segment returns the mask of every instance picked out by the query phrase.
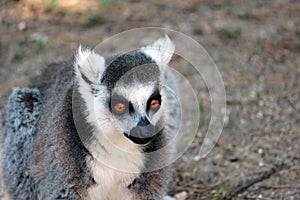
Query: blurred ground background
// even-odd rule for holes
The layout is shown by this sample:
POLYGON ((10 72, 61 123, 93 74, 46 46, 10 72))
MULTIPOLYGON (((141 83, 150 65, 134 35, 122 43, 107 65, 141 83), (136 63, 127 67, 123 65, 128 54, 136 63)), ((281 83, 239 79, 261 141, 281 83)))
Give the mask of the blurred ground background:
MULTIPOLYGON (((225 127, 217 145, 206 158, 199 160, 195 159, 203 140, 203 134, 207 128, 210 114, 210 96, 204 85, 203 92, 199 93, 199 110, 202 116, 199 125, 199 133, 190 148, 175 164, 176 172, 170 187, 169 194, 179 199, 300 199, 300 2, 296 0, 262 0, 258 1, 236 0, 204 0, 200 1, 160 0, 147 1, 133 0, 120 1, 116 0, 88 0, 84 1, 74 0, 0 0, 0 109, 3 109, 8 96, 15 87, 24 87, 29 83, 30 79, 40 74, 43 68, 51 63, 70 59, 79 43, 93 47, 101 41, 112 35, 128 29, 147 26, 155 26, 169 28, 185 33, 200 43, 208 52, 219 68, 226 88, 228 109, 225 127)), ((0 200, 6 198, 0 187, 0 200)), ((194 76, 187 69, 185 76, 194 76)))

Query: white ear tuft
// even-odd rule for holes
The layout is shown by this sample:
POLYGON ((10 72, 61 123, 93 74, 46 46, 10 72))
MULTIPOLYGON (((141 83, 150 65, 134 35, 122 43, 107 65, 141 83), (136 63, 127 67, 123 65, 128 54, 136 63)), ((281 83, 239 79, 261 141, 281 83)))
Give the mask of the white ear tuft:
POLYGON ((87 48, 82 48, 81 45, 80 45, 75 55, 75 59, 74 66, 76 74, 77 79, 82 79, 89 84, 95 84, 99 83, 100 80, 99 80, 101 76, 105 69, 105 60, 102 56, 87 48))
POLYGON ((175 49, 175 45, 174 44, 166 34, 164 38, 160 38, 157 40, 151 45, 144 47, 141 48, 141 51, 150 57, 160 65, 167 65, 170 61, 175 49))

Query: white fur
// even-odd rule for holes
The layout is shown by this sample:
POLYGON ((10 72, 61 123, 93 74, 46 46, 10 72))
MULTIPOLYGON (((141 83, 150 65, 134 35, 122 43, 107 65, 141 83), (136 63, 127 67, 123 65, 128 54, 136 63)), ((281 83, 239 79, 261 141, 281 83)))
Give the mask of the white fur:
POLYGON ((97 184, 88 190, 88 199, 94 200, 99 199, 103 200, 118 199, 123 199, 125 200, 134 199, 127 187, 140 173, 144 165, 144 156, 138 146, 130 141, 122 135, 118 133, 111 123, 106 123, 101 129, 95 132, 97 139, 88 147, 92 154, 93 158, 87 158, 87 163, 97 184), (107 151, 103 151, 102 147, 98 146, 101 144, 107 151))
POLYGON ((99 83, 101 76, 105 69, 105 60, 102 56, 87 48, 83 49, 80 45, 79 47, 76 54, 75 55, 75 61, 74 65, 76 73, 77 76, 81 76, 81 72, 82 73, 87 77, 88 77, 91 82, 96 83, 94 84, 99 83))
POLYGON ((105 200, 112 199, 123 199, 125 200, 134 199, 127 187, 138 175, 143 170, 145 158, 139 145, 135 144, 129 140, 114 127, 114 124, 107 109, 103 105, 106 95, 106 88, 99 85, 100 78, 104 70, 104 58, 89 49, 83 50, 79 47, 74 66, 76 71, 76 78, 78 82, 79 92, 87 106, 86 115, 86 121, 96 127, 93 134, 96 139, 89 144, 88 149, 93 157, 87 158, 87 163, 97 184, 89 189, 87 198, 92 200, 97 199, 105 200), (99 91, 96 96, 91 93, 91 87, 96 87, 99 91), (82 77, 82 72, 92 83, 92 85, 88 84, 82 77))
POLYGON ((101 111, 100 106, 95 106, 100 110, 95 111, 96 120, 100 123, 104 121, 101 125, 98 126, 94 132, 95 140, 89 145, 89 149, 93 157, 91 158, 87 158, 87 163, 91 171, 96 182, 96 185, 92 187, 88 190, 88 197, 92 200, 100 198, 104 200, 115 199, 133 199, 132 196, 127 187, 138 175, 141 171, 144 165, 144 157, 139 146, 133 143, 117 131, 112 122, 102 118, 103 114, 101 111), (101 148, 104 147, 105 151, 101 148))
POLYGON ((135 85, 130 87, 126 86, 119 86, 117 83, 117 85, 114 89, 115 92, 119 94, 120 94, 133 103, 134 106, 136 106, 135 109, 142 114, 145 114, 146 107, 146 103, 149 97, 152 93, 155 86, 155 82, 151 83, 153 84, 149 83, 148 85, 138 84, 135 85))
MULTIPOLYGON (((87 163, 91 171, 96 182, 96 185, 92 187, 88 190, 88 199, 95 200, 100 198, 104 200, 117 199, 133 199, 131 192, 127 188, 127 186, 132 183, 134 179, 138 176, 140 171, 143 166, 144 159, 141 159, 142 155, 138 153, 136 154, 129 153, 124 151, 123 153, 117 152, 118 156, 112 155, 103 156, 103 152, 99 152, 96 159, 94 158, 88 158, 87 163), (118 170, 114 168, 119 166, 123 170, 127 170, 128 172, 118 170), (133 174, 131 171, 138 172, 133 174), (113 166, 106 166, 110 164, 113 166)), ((118 149, 110 148, 109 151, 121 151, 118 149)), ((94 148, 97 148, 96 144, 94 148)), ((98 152, 95 149, 94 152, 98 152)), ((106 147, 109 145, 105 145, 106 147)))
POLYGON ((166 34, 165 38, 160 38, 157 40, 151 45, 144 47, 141 48, 142 53, 143 52, 154 60, 157 64, 162 65, 167 65, 170 61, 175 49, 175 46, 168 36, 166 34))

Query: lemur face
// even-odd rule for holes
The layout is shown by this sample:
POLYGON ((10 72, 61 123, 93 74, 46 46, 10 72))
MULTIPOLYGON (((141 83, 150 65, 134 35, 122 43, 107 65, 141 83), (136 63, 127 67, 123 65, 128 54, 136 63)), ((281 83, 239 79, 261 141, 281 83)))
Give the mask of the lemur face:
POLYGON ((87 111, 87 113, 92 113, 94 108, 97 120, 93 120, 90 116, 88 121, 92 121, 105 132, 104 127, 113 127, 119 133, 133 142, 137 144, 146 144, 162 129, 163 125, 164 95, 163 96, 164 84, 164 69, 170 60, 173 53, 174 47, 169 38, 168 37, 158 40, 150 46, 144 47, 134 52, 123 54, 109 58, 106 62, 103 57, 90 50, 83 50, 79 49, 75 66, 78 83, 80 92, 89 109, 89 104, 94 103, 94 107, 87 111), (91 91, 91 96, 87 90, 91 91))
POLYGON ((149 142, 154 135, 160 130, 159 123, 162 110, 161 105, 162 104, 160 95, 159 90, 154 84, 146 86, 142 85, 138 85, 133 87, 127 87, 115 88, 111 96, 108 100, 108 107, 110 111, 113 122, 118 129, 122 133, 131 140, 135 143, 142 144, 149 142), (134 91, 135 94, 128 96, 126 94, 131 91, 134 91))
POLYGON ((120 133, 121 133, 135 143, 140 144, 144 144, 150 141, 153 136, 161 130, 162 119, 161 118, 163 110, 162 102, 161 89, 160 70, 156 63, 154 62, 143 53, 138 52, 133 54, 125 54, 117 58, 108 66, 104 72, 101 82, 107 86, 109 95, 107 99, 107 108, 108 108, 113 122, 120 133), (117 70, 121 68, 123 70, 117 70), (113 75, 108 73, 113 73, 113 75))

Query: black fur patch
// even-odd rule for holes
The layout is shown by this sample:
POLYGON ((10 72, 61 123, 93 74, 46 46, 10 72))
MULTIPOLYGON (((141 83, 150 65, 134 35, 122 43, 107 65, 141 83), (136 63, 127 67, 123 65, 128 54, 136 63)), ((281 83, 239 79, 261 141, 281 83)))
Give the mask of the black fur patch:
POLYGON ((136 184, 137 180, 138 179, 134 179, 132 183, 127 186, 128 189, 130 189, 136 184))
POLYGON ((134 110, 133 104, 129 101, 129 113, 132 114, 133 114, 134 110))
POLYGON ((125 84, 129 84, 133 79, 140 82, 145 83, 149 81, 153 81, 159 77, 159 68, 152 59, 148 57, 143 53, 139 52, 133 53, 127 53, 119 56, 114 59, 107 67, 102 76, 101 83, 106 85, 110 91, 113 89, 118 81, 122 78, 122 80, 125 84), (133 70, 135 71, 130 71, 133 70))
POLYGON ((154 135, 151 141, 146 145, 144 146, 143 151, 147 153, 153 152, 158 150, 165 146, 166 144, 165 140, 166 140, 164 133, 164 129, 160 130, 155 136, 154 135))
POLYGON ((79 65, 78 65, 79 70, 82 78, 87 84, 92 85, 92 82, 87 78, 85 74, 83 74, 80 70, 81 66, 79 65))
MULTIPOLYGON (((148 112, 150 108, 150 104, 152 100, 158 100, 160 105, 161 105, 161 97, 160 93, 158 89, 156 89, 149 98, 147 102, 147 106, 146 108, 147 112, 148 112)), ((159 107, 155 110, 156 112, 159 108, 159 107)))
POLYGON ((83 79, 87 84, 92 85, 92 81, 89 80, 84 74, 80 72, 83 79))

